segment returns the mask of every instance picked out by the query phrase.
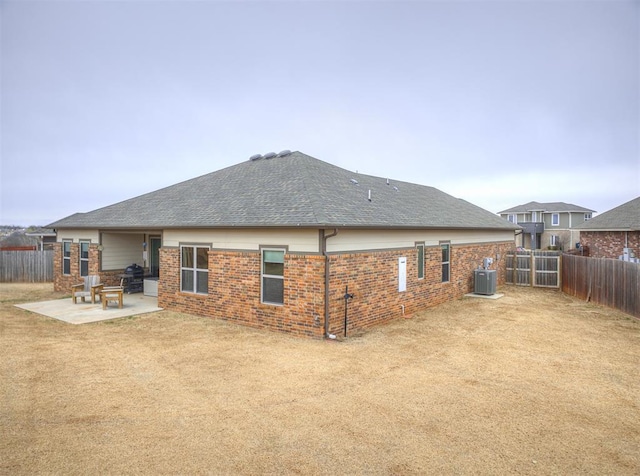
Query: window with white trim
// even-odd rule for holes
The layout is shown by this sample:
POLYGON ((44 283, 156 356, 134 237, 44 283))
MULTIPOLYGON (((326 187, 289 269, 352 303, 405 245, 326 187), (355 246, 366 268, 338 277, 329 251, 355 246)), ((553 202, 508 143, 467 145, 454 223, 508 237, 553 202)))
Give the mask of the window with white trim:
POLYGON ((450 282, 450 243, 441 243, 442 259, 441 263, 442 267, 442 282, 450 282))
POLYGON ((280 305, 284 304, 284 260, 285 250, 281 249, 262 249, 261 252, 261 302, 263 303, 280 305))
POLYGON ((181 245, 181 291, 186 292, 200 294, 208 294, 208 278, 209 274, 208 267, 208 258, 209 246, 187 245, 181 245))
POLYGON ((550 246, 557 246, 559 243, 559 236, 555 235, 551 235, 550 238, 550 246))
POLYGON ((71 248, 72 240, 63 240, 62 245, 62 269, 63 275, 71 275, 71 248))
POLYGON ((560 218, 558 213, 553 213, 551 218, 551 222, 552 226, 559 226, 560 222, 560 218))
POLYGON ((90 241, 79 241, 79 249, 80 257, 79 255, 80 272, 80 276, 89 276, 89 255, 90 241))
POLYGON ((517 224, 517 215, 513 214, 508 214, 508 221, 515 224, 516 222, 517 224))
POLYGON ((584 221, 587 221, 591 219, 592 217, 592 213, 585 213, 584 216, 584 221))
POLYGON ((424 255, 425 246, 422 242, 416 245, 417 249, 417 275, 418 279, 424 279, 424 275, 425 253, 424 255))

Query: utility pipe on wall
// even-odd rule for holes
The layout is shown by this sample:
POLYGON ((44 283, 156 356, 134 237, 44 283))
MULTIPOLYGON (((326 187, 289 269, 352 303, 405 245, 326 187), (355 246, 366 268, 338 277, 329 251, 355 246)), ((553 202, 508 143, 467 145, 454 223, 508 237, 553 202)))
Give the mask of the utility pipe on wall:
POLYGON ((324 330, 325 338, 336 338, 329 333, 330 293, 330 262, 326 244, 327 240, 332 237, 336 236, 338 232, 337 228, 335 228, 331 234, 325 235, 325 230, 322 230, 322 237, 321 241, 322 245, 322 253, 325 258, 325 311, 324 330))

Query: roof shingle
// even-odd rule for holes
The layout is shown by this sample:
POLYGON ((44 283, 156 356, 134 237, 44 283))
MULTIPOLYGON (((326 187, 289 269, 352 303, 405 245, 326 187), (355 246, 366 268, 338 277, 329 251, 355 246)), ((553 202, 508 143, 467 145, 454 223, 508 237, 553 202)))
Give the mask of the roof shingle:
POLYGON ((431 187, 354 173, 299 152, 294 152, 285 156, 245 162, 87 213, 77 213, 46 226, 53 228, 135 228, 288 227, 443 228, 472 228, 514 230, 519 227, 488 211, 431 187))

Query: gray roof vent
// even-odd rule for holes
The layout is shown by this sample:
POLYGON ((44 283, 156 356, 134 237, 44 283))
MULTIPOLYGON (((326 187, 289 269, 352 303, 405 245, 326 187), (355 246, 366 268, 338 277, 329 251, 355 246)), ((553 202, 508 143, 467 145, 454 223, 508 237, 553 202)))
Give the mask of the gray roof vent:
POLYGON ((260 154, 254 154, 256 155, 252 155, 249 160, 252 161, 260 160, 262 157, 262 155, 260 154))
POLYGON ((284 157, 290 155, 292 152, 289 150, 284 150, 278 153, 278 157, 284 157))
POLYGON ((359 184, 357 180, 352 178, 351 180, 350 178, 350 182, 355 185, 358 185, 359 184))
POLYGON ((265 154, 264 155, 263 159, 270 159, 275 157, 278 155, 274 152, 269 152, 265 154))

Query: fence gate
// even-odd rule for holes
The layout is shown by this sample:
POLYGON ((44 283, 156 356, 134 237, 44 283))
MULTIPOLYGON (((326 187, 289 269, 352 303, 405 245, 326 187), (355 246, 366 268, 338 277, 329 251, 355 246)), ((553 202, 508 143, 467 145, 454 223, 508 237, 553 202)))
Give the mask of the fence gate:
POLYGON ((561 284, 560 274, 561 268, 561 252, 557 251, 545 251, 536 250, 532 251, 518 251, 514 253, 508 253, 506 256, 506 283, 524 286, 545 287, 560 288, 561 284))

